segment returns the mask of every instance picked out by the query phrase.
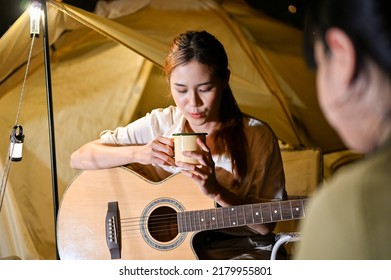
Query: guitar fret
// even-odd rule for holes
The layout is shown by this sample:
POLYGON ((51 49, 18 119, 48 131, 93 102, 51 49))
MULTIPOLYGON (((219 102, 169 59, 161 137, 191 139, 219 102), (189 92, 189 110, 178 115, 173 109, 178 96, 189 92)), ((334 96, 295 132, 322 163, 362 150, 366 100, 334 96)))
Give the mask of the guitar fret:
POLYGON ((183 218, 182 212, 180 212, 178 213, 177 214, 178 228, 178 232, 184 232, 183 225, 182 216, 183 218))
POLYGON ((238 223, 241 225, 245 225, 247 224, 246 219, 246 210, 244 206, 243 204, 243 206, 239 206, 238 209, 240 209, 238 216, 238 223))
POLYGON ((206 228, 205 219, 205 212, 206 211, 203 210, 199 211, 199 216, 198 214, 199 222, 199 228, 200 230, 204 230, 206 229, 205 226, 206 228))
POLYGON ((282 220, 281 207, 281 206, 280 202, 272 202, 271 204, 270 202, 270 207, 271 217, 272 221, 278 221, 282 220))
POLYGON ((196 220, 195 220, 197 224, 197 230, 202 230, 201 214, 201 213, 200 211, 196 211, 196 220))
POLYGON ((182 212, 178 212, 180 213, 177 213, 177 218, 178 224, 177 222, 178 227, 178 231, 179 233, 184 232, 183 229, 182 225, 182 221, 181 219, 183 215, 182 216, 182 212))
POLYGON ((202 212, 201 211, 197 211, 196 219, 198 228, 198 230, 202 230, 204 228, 202 227, 203 225, 202 212))
POLYGON ((217 228, 216 221, 215 209, 211 209, 210 214, 210 228, 213 229, 217 228))
POLYGON ((212 213, 213 209, 211 209, 208 211, 209 217, 208 215, 209 223, 209 229, 212 229, 214 227, 212 217, 212 213))
POLYGON ((199 230, 201 230, 206 229, 202 226, 204 226, 204 219, 203 215, 204 211, 198 211, 198 218, 199 230))
POLYGON ((206 213, 205 211, 205 227, 206 229, 210 229, 211 227, 210 212, 210 211, 209 209, 206 213))
POLYGON ((271 217, 271 221, 275 221, 278 220, 278 212, 279 214, 278 208, 277 210, 274 206, 276 205, 273 203, 268 204, 270 205, 270 211, 271 217))
POLYGON ((190 226, 188 222, 187 216, 185 214, 184 216, 184 220, 183 218, 185 225, 185 227, 186 231, 190 231, 190 226))
POLYGON ((202 221, 203 229, 206 230, 204 229, 209 229, 210 227, 208 216, 207 217, 206 212, 209 210, 204 210, 206 211, 202 211, 203 217, 202 216, 202 221))
POLYGON ((240 218, 241 216, 243 221, 242 223, 238 222, 241 224, 245 225, 247 224, 246 217, 247 219, 246 215, 246 211, 245 206, 244 204, 241 208, 242 208, 241 214, 243 215, 239 215, 240 218))
POLYGON ((300 213, 300 207, 298 207, 298 206, 293 200, 292 205, 293 213, 293 217, 297 217, 298 213, 300 213))
POLYGON ((215 207, 214 212, 215 229, 216 228, 218 228, 218 219, 217 214, 217 210, 215 207))
POLYGON ((261 218, 261 222, 264 223, 265 221, 262 208, 262 204, 259 205, 260 207, 259 211, 260 209, 259 213, 261 218))
POLYGON ((210 211, 212 210, 207 210, 205 211, 204 211, 205 227, 205 229, 209 229, 211 228, 210 219, 210 211))
POLYGON ((234 209, 235 213, 236 222, 235 220, 233 224, 234 225, 238 225, 239 224, 238 217, 238 208, 237 207, 235 207, 231 209, 234 209))
POLYGON ((189 223, 188 216, 186 215, 184 215, 184 219, 185 227, 186 231, 190 231, 191 229, 189 223))
POLYGON ((301 199, 293 200, 243 205, 226 207, 220 207, 203 210, 187 211, 177 213, 177 225, 179 233, 221 228, 234 227, 245 225, 258 224, 295 219, 301 218, 305 216, 304 209, 304 204, 305 200, 301 199))
POLYGON ((196 211, 195 214, 195 218, 194 223, 195 221, 196 230, 200 230, 202 229, 201 226, 200 212, 198 211, 196 211))
POLYGON ((251 205, 251 210, 252 220, 253 224, 255 224, 254 213, 253 205, 251 205))
POLYGON ((254 212, 253 210, 254 216, 254 220, 256 224, 258 224, 263 223, 263 219, 261 207, 261 204, 258 204, 254 205, 254 212))
POLYGON ((282 213, 283 214, 282 206, 281 202, 278 202, 280 211, 280 220, 284 220, 283 219, 282 213))
POLYGON ((217 208, 216 210, 217 216, 216 214, 218 228, 223 228, 224 226, 224 217, 223 213, 222 208, 217 208))
POLYGON ((237 211, 238 225, 244 225, 248 224, 246 222, 246 214, 244 205, 240 206, 237 206, 237 211))
POLYGON ((186 222, 187 226, 186 227, 188 231, 191 231, 192 230, 191 225, 191 212, 188 212, 188 214, 186 218, 186 222))
POLYGON ((200 216, 199 214, 200 222, 200 229, 205 230, 206 228, 205 213, 205 211, 200 211, 200 216))
POLYGON ((236 207, 231 206, 230 208, 229 206, 229 214, 230 220, 229 218, 230 226, 237 226, 238 224, 237 214, 236 207))
POLYGON ((252 209, 252 205, 245 205, 243 206, 244 210, 244 223, 247 224, 254 224, 254 218, 252 209))
POLYGON ((184 217, 180 220, 182 220, 184 225, 182 227, 185 233, 186 232, 187 232, 191 230, 190 227, 190 226, 188 222, 188 215, 183 214, 182 216, 184 217))
POLYGON ((292 212, 291 201, 282 201, 281 203, 280 201, 281 209, 281 220, 287 220, 292 219, 292 212))
POLYGON ((183 215, 182 221, 184 222, 182 222, 183 226, 182 227, 185 232, 191 231, 190 230, 190 226, 189 228, 188 220, 189 212, 183 212, 182 216, 183 215))
POLYGON ((220 208, 222 209, 223 217, 223 222, 225 227, 227 227, 231 226, 231 219, 229 209, 226 207, 222 207, 224 208, 220 208))
POLYGON ((196 230, 195 223, 195 211, 191 211, 190 214, 189 225, 190 223, 190 229, 191 231, 195 231, 196 230))
POLYGON ((187 212, 186 219, 186 229, 189 231, 191 231, 191 227, 190 220, 191 222, 190 216, 191 218, 191 212, 187 212))
POLYGON ((260 204, 260 214, 262 219, 262 223, 270 222, 270 207, 266 204, 260 204))
POLYGON ((305 216, 304 213, 303 209, 304 209, 303 201, 301 200, 293 200, 292 202, 293 218, 297 219, 305 216))

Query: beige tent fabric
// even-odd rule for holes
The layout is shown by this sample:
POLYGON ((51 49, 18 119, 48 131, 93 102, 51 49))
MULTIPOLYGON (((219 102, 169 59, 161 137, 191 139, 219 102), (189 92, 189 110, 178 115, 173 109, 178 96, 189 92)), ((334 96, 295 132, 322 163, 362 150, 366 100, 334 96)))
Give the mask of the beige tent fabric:
MULTIPOLYGON (((188 29, 206 29, 220 39, 226 47, 229 56, 232 75, 232 88, 242 110, 268 122, 273 128, 280 140, 292 146, 319 147, 324 151, 331 151, 343 148, 338 138, 328 126, 317 106, 313 76, 306 68, 301 53, 301 32, 253 11, 242 1, 183 0, 179 1, 153 0, 143 2, 137 7, 123 7, 110 13, 101 6, 101 16, 55 1, 48 1, 49 36, 51 48, 51 63, 58 183, 60 200, 66 188, 77 172, 69 167, 69 155, 82 144, 98 137, 101 130, 122 125, 157 107, 164 107, 172 103, 161 69, 162 63, 170 42, 175 35, 188 29), (123 15, 124 10, 132 13, 123 15)), ((19 123, 24 127, 25 139, 22 162, 12 163, 6 198, 0 218, 0 258, 14 255, 24 259, 55 259, 55 238, 45 80, 41 37, 34 40, 34 55, 30 65, 19 123)), ((29 33, 29 17, 25 12, 0 40, 0 136, 0 158, 4 159, 8 150, 10 132, 14 124, 29 50, 32 40, 29 33)), ((117 1, 127 4, 131 1, 117 1)))
MULTIPOLYGON (((78 173, 69 167, 69 157, 71 152, 87 141, 97 138, 101 130, 123 124, 130 119, 129 107, 123 104, 138 104, 151 70, 151 62, 89 29, 83 28, 71 33, 65 33, 57 42, 60 50, 51 56, 52 81, 55 118, 55 130, 59 193, 60 197, 70 180, 78 173), (67 40, 73 41, 83 38, 82 42, 68 47, 67 40)), ((12 163, 9 178, 10 185, 7 189, 7 194, 11 197, 5 201, 0 219, 2 223, 1 232, 0 257, 15 255, 25 259, 55 259, 54 223, 49 146, 45 80, 44 69, 42 63, 29 71, 19 123, 24 127, 25 141, 23 148, 23 158, 21 162, 12 163), (12 219, 5 219, 4 215, 13 215, 12 219), (28 241, 32 244, 28 246, 22 245, 28 241), (13 191, 15 199, 11 196, 13 191)), ((8 79, 0 88, 3 94, 0 100, 2 124, 0 130, 3 139, 1 143, 1 156, 5 158, 21 92, 21 86, 8 79)), ((24 74, 25 67, 21 67, 13 76, 20 81, 24 74)), ((34 59, 43 61, 42 52, 34 59)), ((41 47, 35 42, 35 49, 41 47)))
MULTIPOLYGON (((272 125, 280 139, 288 144, 321 147, 325 152, 344 148, 335 133, 328 126, 318 108, 315 94, 314 79, 303 62, 301 47, 301 33, 297 30, 265 17, 255 12, 240 1, 220 1, 218 5, 213 1, 183 1, 176 10, 174 4, 170 4, 170 8, 156 9, 169 2, 163 0, 154 1, 134 13, 111 21, 68 5, 50 1, 58 9, 106 36, 122 44, 161 66, 169 43, 173 36, 187 29, 207 29, 218 37, 227 47, 232 69, 232 87, 243 110, 264 120, 272 125), (155 3, 164 2, 160 6, 155 3), (318 128, 322 122, 322 129, 318 128)), ((49 25, 57 27, 52 33, 56 39, 64 30, 70 18, 55 12, 49 25)), ((18 40, 18 45, 25 45, 18 40)), ((12 64, 6 70, 10 71, 12 64)))
MULTIPOLYGON (((3 202, 4 208, 2 208, 0 223, 0 228, 5 230, 1 233, 8 233, 1 235, 0 245, 1 250, 0 259, 3 258, 16 257, 22 259, 35 259, 38 255, 38 254, 35 248, 34 242, 29 234, 25 223, 21 222, 23 220, 21 211, 19 206, 18 201, 15 197, 13 189, 8 182, 5 188, 4 198, 3 202)), ((3 170, 3 166, 0 162, 0 169, 3 170)), ((25 206, 19 205, 23 208, 25 206)))

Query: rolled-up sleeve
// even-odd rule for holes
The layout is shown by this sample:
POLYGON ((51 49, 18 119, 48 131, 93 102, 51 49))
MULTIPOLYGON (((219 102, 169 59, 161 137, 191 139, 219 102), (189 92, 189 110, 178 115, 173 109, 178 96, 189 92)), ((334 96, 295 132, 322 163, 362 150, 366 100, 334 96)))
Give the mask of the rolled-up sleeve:
POLYGON ((139 145, 148 143, 157 136, 167 134, 167 132, 176 128, 178 122, 178 118, 181 118, 181 113, 175 106, 170 106, 163 109, 155 109, 148 113, 143 117, 127 125, 128 126, 118 127, 113 130, 105 130, 101 132, 100 137, 101 143, 108 144, 129 145, 134 144, 139 145))

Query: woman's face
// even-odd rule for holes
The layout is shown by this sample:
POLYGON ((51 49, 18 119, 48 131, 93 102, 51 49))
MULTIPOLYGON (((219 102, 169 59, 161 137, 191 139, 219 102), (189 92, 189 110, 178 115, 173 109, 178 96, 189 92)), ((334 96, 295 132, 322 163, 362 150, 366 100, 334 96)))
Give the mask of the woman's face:
POLYGON ((339 135, 345 144, 350 148, 360 151, 366 151, 368 148, 368 138, 363 130, 361 125, 357 121, 362 114, 360 110, 360 100, 353 98, 353 87, 351 83, 354 67, 354 53, 351 46, 345 47, 347 41, 346 36, 340 37, 341 33, 335 33, 338 35, 330 39, 330 53, 326 54, 324 45, 321 41, 316 41, 314 50, 317 67, 316 75, 317 93, 320 106, 326 118, 339 135), (338 39, 345 38, 342 40, 338 39))
POLYGON ((193 60, 187 64, 178 66, 171 72, 170 81, 170 85, 171 93, 176 104, 188 121, 191 127, 197 132, 202 132, 205 125, 219 121, 220 108, 223 85, 221 81, 214 74, 212 69, 208 66, 193 60))

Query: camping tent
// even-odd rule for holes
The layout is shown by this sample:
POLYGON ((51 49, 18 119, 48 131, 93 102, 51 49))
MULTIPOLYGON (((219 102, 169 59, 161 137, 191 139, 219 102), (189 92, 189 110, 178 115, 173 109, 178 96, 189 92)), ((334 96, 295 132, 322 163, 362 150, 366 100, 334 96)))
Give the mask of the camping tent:
MULTIPOLYGON (((317 105, 313 74, 307 68, 303 60, 301 48, 302 36, 300 31, 268 17, 252 9, 243 1, 184 0, 100 1, 94 14, 60 2, 48 0, 48 18, 51 70, 58 179, 58 189, 60 198, 71 181, 78 172, 69 167, 69 155, 82 144, 96 138, 103 129, 114 128, 144 115, 153 108, 166 106, 172 104, 161 68, 170 41, 178 33, 190 29, 205 29, 215 35, 226 46, 232 74, 231 86, 242 110, 268 122, 273 128, 282 144, 296 149, 309 148, 318 148, 325 154, 345 149, 340 140, 324 119, 317 105)), ((19 122, 24 127, 25 139, 22 162, 12 162, 2 211, 0 215, 0 257, 15 255, 23 259, 55 259, 55 242, 49 142, 47 123, 46 87, 42 36, 36 39, 29 38, 29 18, 26 11, 0 39, 0 106, 1 110, 0 127, 0 154, 2 159, 6 158, 9 144, 9 135, 14 125, 21 92, 25 92, 21 106, 19 122), (22 90, 27 58, 31 45, 33 51, 24 91, 22 90)))

